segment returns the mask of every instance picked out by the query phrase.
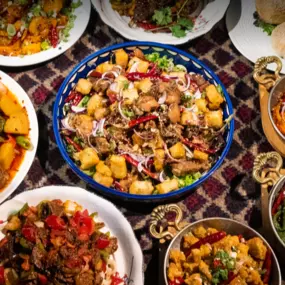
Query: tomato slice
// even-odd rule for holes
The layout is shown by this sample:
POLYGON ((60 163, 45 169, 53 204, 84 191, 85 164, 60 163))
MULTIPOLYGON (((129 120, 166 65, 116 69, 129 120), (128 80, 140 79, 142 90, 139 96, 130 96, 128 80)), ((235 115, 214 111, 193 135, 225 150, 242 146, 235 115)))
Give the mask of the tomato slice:
POLYGON ((46 276, 42 274, 38 273, 38 277, 40 284, 44 284, 43 285, 47 284, 48 281, 46 276))
POLYGON ((22 233, 25 238, 29 241, 34 242, 36 242, 36 229, 35 227, 31 225, 27 225, 25 224, 22 229, 22 233))
POLYGON ((55 215, 51 215, 47 217, 45 221, 48 226, 49 227, 55 230, 62 230, 66 228, 66 226, 62 218, 59 217, 55 215))
POLYGON ((96 245, 98 249, 104 249, 110 244, 110 240, 107 238, 103 237, 99 237, 99 239, 97 241, 96 245))

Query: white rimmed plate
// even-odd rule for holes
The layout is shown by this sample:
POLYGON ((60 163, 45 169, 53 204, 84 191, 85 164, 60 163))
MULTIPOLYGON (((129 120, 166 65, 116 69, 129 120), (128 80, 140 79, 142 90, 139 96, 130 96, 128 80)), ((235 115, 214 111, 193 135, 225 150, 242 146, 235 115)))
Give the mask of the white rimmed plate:
MULTIPOLYGON (((81 188, 65 186, 49 186, 30 191, 24 192, 16 196, 12 199, 6 202, 0 206, 0 220, 6 220, 9 215, 17 211, 26 203, 35 206, 43 200, 59 199, 63 201, 69 200, 74 201, 81 205, 85 209, 87 209, 90 213, 94 212, 98 212, 98 217, 94 219, 104 222, 105 226, 102 230, 104 233, 110 231, 112 235, 118 238, 118 249, 115 253, 114 256, 117 266, 117 270, 121 276, 127 274, 130 280, 133 280, 128 284, 143 285, 143 258, 141 249, 137 240, 136 239, 130 224, 122 214, 112 203, 81 188)), ((4 237, 0 232, 0 239, 4 237)))
POLYGON ((177 45, 185 43, 206 33, 209 32, 216 23, 221 20, 225 13, 230 2, 230 0, 215 0, 208 3, 201 13, 196 22, 194 28, 192 32, 188 32, 186 36, 182 38, 178 38, 173 36, 169 33, 150 33, 141 28, 130 28, 128 24, 131 18, 127 17, 122 17, 115 11, 112 8, 109 0, 91 0, 93 5, 99 14, 102 20, 109 26, 119 33, 124 37, 131 40, 144 41, 148 41, 157 42, 165 44, 177 45))
POLYGON ((29 135, 31 142, 33 145, 33 149, 26 152, 25 156, 20 166, 19 170, 12 180, 0 193, 0 203, 10 195, 13 193, 23 180, 28 172, 34 160, 35 155, 38 143, 38 135, 39 137, 38 128, 38 122, 36 113, 32 103, 26 92, 23 89, 16 81, 6 74, 0 70, 0 81, 17 97, 18 101, 21 105, 25 107, 28 115, 30 126, 30 130, 29 135))
MULTIPOLYGON (((232 0, 227 13, 226 19, 226 23, 230 38, 237 49, 248 59, 254 63, 261 57, 268 56, 279 56, 272 47, 271 36, 269 36, 260 28, 253 25, 255 20, 253 15, 256 10, 255 4, 255 0, 232 0)), ((272 64, 268 66, 268 69, 275 71, 276 65, 272 64)), ((281 58, 283 65, 282 73, 285 73, 285 60, 281 58)))
MULTIPOLYGON (((56 57, 63 53, 70 48, 77 42, 84 32, 86 28, 90 18, 91 6, 90 0, 81 0, 82 4, 80 7, 76 8, 74 13, 76 17, 73 28, 71 29, 69 38, 67 42, 61 42, 57 47, 31 55, 27 55, 23 57, 15 56, 6 56, 0 55, 0 66, 18 67, 23 66, 27 66, 41 63, 47 61, 56 57)), ((73 0, 74 3, 78 1, 73 0)))

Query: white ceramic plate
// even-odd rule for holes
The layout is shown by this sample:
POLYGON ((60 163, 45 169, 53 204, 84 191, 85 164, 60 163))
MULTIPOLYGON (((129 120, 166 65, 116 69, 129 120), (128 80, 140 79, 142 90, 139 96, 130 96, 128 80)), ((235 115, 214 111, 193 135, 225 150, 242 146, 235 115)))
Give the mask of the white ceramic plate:
MULTIPOLYGON (((94 219, 104 222, 105 226, 102 230, 104 233, 110 231, 112 235, 118 238, 118 249, 115 253, 114 256, 117 266, 117 270, 121 276, 128 275, 129 279, 134 280, 129 284, 139 285, 143 285, 143 258, 141 249, 130 225, 126 219, 118 209, 111 203, 106 200, 95 195, 81 188, 64 186, 48 186, 19 194, 11 200, 6 202, 0 206, 0 219, 5 221, 10 214, 17 211, 26 203, 35 206, 43 200, 59 199, 63 201, 69 200, 77 202, 79 204, 90 212, 98 212, 98 217, 94 219)), ((0 239, 4 237, 0 232, 0 239)))
MULTIPOLYGON (((82 0, 82 5, 75 10, 76 20, 75 18, 74 26, 70 32, 70 36, 67 42, 61 42, 57 47, 31 55, 27 55, 23 57, 13 57, 0 55, 0 66, 18 67, 23 66, 27 66, 41 63, 47 61, 56 57, 63 53, 75 44, 82 35, 86 28, 90 18, 91 6, 90 0, 82 0)), ((77 0, 73 0, 73 2, 77 2, 77 0)))
POLYGON ((33 149, 26 152, 25 156, 20 166, 19 170, 10 183, 0 193, 0 203, 10 195, 11 195, 14 190, 18 187, 25 177, 29 170, 33 162, 35 155, 38 143, 38 135, 39 137, 38 128, 38 122, 36 113, 32 103, 26 92, 22 88, 16 81, 6 74, 0 70, 0 80, 17 98, 19 103, 26 108, 29 119, 30 127, 30 131, 29 135, 31 142, 33 145, 33 149))
MULTIPOLYGON (((226 20, 227 28, 231 39, 236 48, 247 58, 254 63, 261 57, 274 55, 278 56, 272 47, 271 37, 266 34, 261 28, 254 26, 254 17, 253 15, 256 10, 255 5, 255 0, 232 0, 227 13, 226 20)), ((277 65, 271 64, 268 68, 275 71, 277 65)), ((285 73, 285 60, 282 59, 283 66, 282 73, 285 73)))
POLYGON ((91 0, 93 5, 98 12, 102 20, 109 26, 115 30, 119 33, 124 37, 131 40, 144 41, 148 41, 157 42, 165 44, 177 45, 185 43, 206 33, 211 30, 214 25, 223 17, 226 11, 229 4, 230 0, 216 0, 212 1, 205 7, 200 15, 197 20, 194 28, 192 32, 188 32, 186 36, 187 37, 179 38, 173 36, 169 33, 150 33, 145 31, 141 28, 130 28, 128 24, 131 18, 127 17, 122 17, 115 11, 112 8, 109 0, 91 0))

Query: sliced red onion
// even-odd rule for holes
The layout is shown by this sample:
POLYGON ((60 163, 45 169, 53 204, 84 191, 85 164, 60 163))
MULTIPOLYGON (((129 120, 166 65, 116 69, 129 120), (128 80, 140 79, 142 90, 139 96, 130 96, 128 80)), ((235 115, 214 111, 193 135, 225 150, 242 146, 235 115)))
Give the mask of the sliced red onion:
POLYGON ((193 158, 193 153, 188 147, 183 144, 183 146, 186 151, 186 156, 190 158, 193 158))
POLYGON ((117 72, 113 71, 108 71, 104 73, 103 72, 102 78, 105 78, 107 76, 105 75, 112 74, 113 74, 116 79, 119 75, 117 72))
POLYGON ((135 62, 130 69, 130 71, 128 72, 132 73, 137 71, 137 68, 139 64, 139 62, 135 62))
POLYGON ((129 89, 134 89, 134 83, 132 82, 130 82, 128 88, 129 89))
POLYGON ((191 82, 190 76, 189 74, 185 74, 186 82, 186 84, 182 85, 179 84, 179 82, 183 82, 184 84, 183 80, 180 79, 179 81, 179 79, 176 81, 179 89, 181 92, 184 92, 188 90, 190 86, 191 82))
POLYGON ((67 113, 65 108, 66 106, 70 106, 70 103, 65 103, 67 104, 64 104, 62 111, 63 109, 63 114, 65 117, 67 113))
POLYGON ((163 170, 162 170, 159 175, 159 178, 160 182, 164 182, 166 180, 166 176, 163 170))
POLYGON ((138 171, 141 172, 143 171, 143 165, 142 165, 145 161, 146 160, 141 160, 143 161, 140 161, 137 167, 138 171))
POLYGON ((96 87, 101 81, 108 82, 111 86, 112 82, 108 79, 104 78, 99 78, 101 79, 97 80, 96 85, 95 83, 96 87))
POLYGON ((71 110, 75 113, 81 113, 85 111, 86 111, 86 107, 71 106, 71 110))
POLYGON ((131 120, 123 114, 122 110, 121 105, 123 101, 122 99, 121 101, 119 101, 118 105, 118 109, 121 116, 126 120, 131 120))
POLYGON ((170 153, 168 149, 166 144, 164 144, 164 148, 167 155, 171 160, 176 162, 180 162, 180 160, 173 158, 170 153))
POLYGON ((154 157, 154 154, 148 156, 147 157, 144 162, 144 164, 147 168, 148 167, 148 163, 150 158, 154 157))
POLYGON ((121 73, 123 68, 119 65, 115 65, 114 67, 119 69, 119 72, 117 72, 120 76, 121 73))
POLYGON ((96 136, 97 131, 98 129, 98 125, 99 125, 97 121, 93 121, 92 135, 95 136, 96 136))
POLYGON ((68 120, 69 122, 69 117, 65 117, 65 118, 61 120, 62 126, 65 127, 63 128, 72 132, 76 132, 76 130, 70 126, 68 120))
POLYGON ((113 82, 109 87, 110 90, 114 92, 117 92, 118 82, 113 82))
POLYGON ((90 134, 87 138, 88 140, 88 144, 92 149, 96 151, 97 154, 98 152, 98 150, 91 144, 90 137, 91 136, 90 134))
POLYGON ((139 162, 141 162, 145 161, 146 158, 142 155, 138 154, 135 154, 131 152, 124 151, 119 154, 123 155, 121 154, 127 154, 135 160, 139 162))
POLYGON ((106 119, 104 118, 100 120, 98 124, 98 129, 99 133, 104 134, 104 126, 106 119))
POLYGON ((199 89, 199 87, 194 95, 194 98, 197 99, 201 99, 202 95, 199 89))
POLYGON ((164 91, 162 96, 159 98, 158 103, 161 105, 165 103, 167 96, 167 95, 166 91, 164 91))
POLYGON ((164 75, 164 78, 169 79, 171 79, 176 80, 180 78, 177 76, 164 75))

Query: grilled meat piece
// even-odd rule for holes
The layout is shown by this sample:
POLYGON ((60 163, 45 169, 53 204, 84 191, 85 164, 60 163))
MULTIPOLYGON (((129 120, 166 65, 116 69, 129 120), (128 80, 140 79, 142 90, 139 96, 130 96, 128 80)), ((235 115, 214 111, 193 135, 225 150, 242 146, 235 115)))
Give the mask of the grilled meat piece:
POLYGON ((1 168, 0 169, 0 188, 3 188, 5 186, 9 179, 9 175, 7 171, 6 171, 1 168))
POLYGON ((83 272, 76 276, 75 283, 77 285, 94 285, 94 276, 91 274, 87 272, 83 272))
POLYGON ((145 95, 147 96, 140 96, 140 97, 137 104, 139 109, 140 109, 145 112, 151 112, 153 110, 157 109, 159 106, 158 102, 156 101, 154 97, 145 95))
POLYGON ((43 250, 38 246, 34 246, 33 250, 32 251, 31 260, 34 265, 38 268, 43 270, 45 268, 46 256, 46 252, 43 250))
POLYGON ((96 148, 100 154, 106 154, 110 152, 110 145, 106 138, 101 137, 97 137, 96 139, 95 137, 96 147, 96 148))
POLYGON ((60 204, 58 200, 54 200, 50 202, 49 205, 51 212, 51 214, 53 214, 57 216, 62 216, 64 212, 64 208, 61 202, 60 201, 60 204))
POLYGON ((175 163, 171 165, 173 174, 176 176, 182 176, 186 175, 190 173, 201 171, 205 171, 205 170, 209 169, 209 165, 205 163, 198 162, 192 161, 181 161, 183 162, 175 163))

